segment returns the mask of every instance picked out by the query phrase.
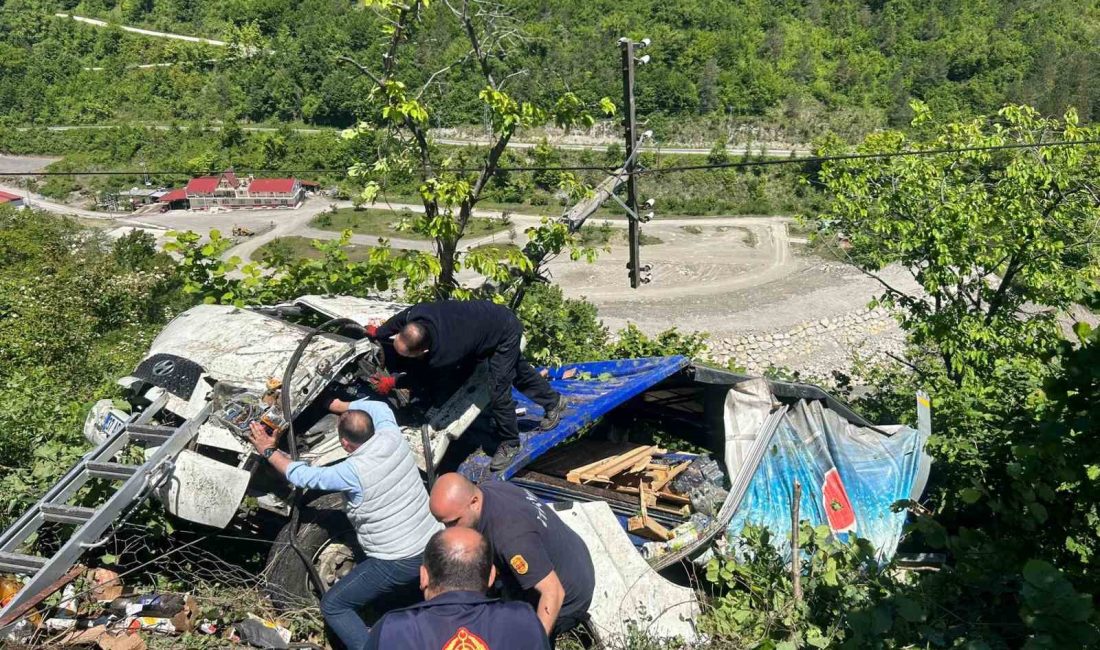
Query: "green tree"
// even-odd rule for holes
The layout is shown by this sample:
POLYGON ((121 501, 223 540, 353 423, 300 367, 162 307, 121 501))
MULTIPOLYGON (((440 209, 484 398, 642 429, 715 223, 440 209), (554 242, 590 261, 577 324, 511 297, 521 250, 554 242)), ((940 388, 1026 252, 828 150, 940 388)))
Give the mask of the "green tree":
POLYGON ((1044 118, 1028 107, 1008 106, 995 115, 962 123, 936 124, 926 106, 915 102, 913 126, 928 137, 912 140, 896 130, 872 135, 856 150, 863 154, 925 149, 986 148, 960 152, 837 162, 824 165, 819 178, 832 197, 827 209, 816 217, 817 229, 826 236, 845 238, 851 262, 883 285, 882 301, 900 308, 901 322, 916 346, 931 346, 938 352, 948 376, 957 383, 988 375, 998 360, 1020 353, 1034 357, 1051 348, 1058 336, 1057 314, 1085 297, 1100 269, 1096 248, 1100 241, 1100 147, 1094 145, 1030 147, 989 150, 1008 145, 1027 145, 1051 140, 1080 141, 1100 138, 1100 129, 1080 127, 1075 113, 1070 110, 1062 121, 1044 118), (879 273, 889 265, 899 265, 911 274, 915 287, 889 282, 879 273))
MULTIPOLYGON (((459 288, 455 275, 466 266, 494 280, 506 280, 513 275, 512 266, 521 273, 531 270, 532 262, 519 251, 511 251, 504 259, 476 249, 460 255, 458 245, 488 184, 496 174, 507 145, 517 130, 553 123, 561 127, 592 124, 594 120, 585 103, 574 93, 564 93, 555 99, 535 98, 529 101, 517 99, 506 89, 510 77, 523 71, 509 70, 510 34, 517 32, 518 24, 502 7, 477 5, 466 1, 440 6, 419 1, 406 5, 383 0, 368 0, 368 4, 388 18, 389 43, 378 70, 346 56, 340 59, 354 66, 375 85, 370 94, 371 110, 370 119, 345 134, 350 138, 377 130, 386 136, 374 161, 360 161, 348 173, 365 180, 364 198, 373 202, 394 174, 416 177, 424 212, 413 221, 412 228, 435 239, 439 271, 434 290, 439 295, 450 296, 459 288), (450 161, 461 168, 455 171, 441 157, 428 132, 430 112, 424 97, 433 80, 453 67, 470 65, 482 87, 476 96, 489 118, 492 140, 484 153, 461 155, 450 161), (465 38, 459 60, 432 74, 418 90, 398 77, 400 59, 411 57, 409 43, 418 36, 431 13, 431 20, 455 20, 465 38)), ((534 229, 531 236, 568 244, 545 229, 534 229)))

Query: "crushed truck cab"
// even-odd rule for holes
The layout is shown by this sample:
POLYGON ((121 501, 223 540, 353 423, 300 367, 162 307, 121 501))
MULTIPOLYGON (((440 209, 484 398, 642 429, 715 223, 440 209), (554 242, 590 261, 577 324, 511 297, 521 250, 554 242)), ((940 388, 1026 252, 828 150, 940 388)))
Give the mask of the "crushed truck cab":
MULTIPOLYGON (((389 301, 346 297, 304 296, 290 303, 254 308, 202 304, 184 312, 163 328, 132 375, 119 379, 134 410, 139 410, 162 396, 168 398, 155 423, 167 425, 191 418, 204 407, 220 384, 262 393, 270 380, 281 378, 294 352, 309 331, 308 323, 339 317, 352 319, 362 325, 380 324, 405 307, 389 301)), ((245 496, 253 496, 260 508, 286 515, 289 509, 287 484, 270 476, 265 463, 257 463, 251 443, 240 433, 213 417, 202 423, 192 444, 180 454, 170 476, 155 493, 172 514, 192 522, 224 528, 236 514, 245 496)), ((329 465, 346 457, 336 434, 336 417, 318 410, 317 399, 326 389, 348 398, 367 395, 365 377, 385 369, 381 345, 366 338, 353 338, 336 333, 323 333, 312 340, 299 358, 290 389, 301 459, 314 465, 329 465)), ((488 401, 488 392, 476 374, 469 388, 456 391, 451 399, 432 412, 429 420, 406 422, 405 431, 423 469, 422 425, 427 425, 437 463, 450 440, 459 437, 488 401)), ((85 436, 97 444, 129 416, 106 400, 92 408, 85 425, 85 436)))

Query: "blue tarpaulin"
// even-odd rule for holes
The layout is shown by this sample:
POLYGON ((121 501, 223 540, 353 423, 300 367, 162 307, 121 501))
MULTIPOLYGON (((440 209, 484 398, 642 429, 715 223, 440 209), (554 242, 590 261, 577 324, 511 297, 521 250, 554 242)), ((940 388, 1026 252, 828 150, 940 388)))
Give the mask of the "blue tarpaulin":
MULTIPOLYGON (((891 505, 899 500, 920 497, 929 459, 922 453, 927 436, 909 427, 872 428, 849 412, 859 422, 854 424, 827 406, 827 399, 801 400, 778 409, 765 381, 755 408, 747 401, 731 408, 743 411, 757 408, 769 416, 746 431, 726 432, 726 460, 737 459, 738 467, 726 467, 733 485, 715 525, 737 537, 747 522, 769 527, 779 545, 787 544, 794 482, 801 483, 800 517, 815 525, 826 524, 842 540, 853 534, 870 540, 883 560, 894 555, 905 519, 905 512, 892 512, 891 505)), ((515 390, 516 402, 528 412, 519 421, 522 447, 508 469, 495 475, 488 470, 489 457, 479 451, 465 461, 458 470, 475 481, 510 478, 520 469, 612 410, 689 366, 687 358, 677 356, 573 364, 547 370, 551 385, 570 400, 570 406, 557 427, 544 433, 537 428, 543 410, 515 390)), ((730 374, 731 388, 747 378, 730 374)))
POLYGON ((752 474, 747 488, 728 526, 729 533, 736 537, 748 523, 765 526, 774 533, 773 540, 788 552, 793 492, 795 481, 801 483, 800 518, 816 526, 824 524, 842 541, 853 535, 870 540, 881 560, 887 560, 895 554, 906 516, 905 509, 894 513, 891 507, 896 501, 917 497, 923 488, 920 484, 921 464, 928 461, 922 452, 927 438, 914 428, 894 427, 888 431, 854 426, 818 402, 801 401, 785 413, 768 436, 764 453, 752 474))
POLYGON ((689 360, 682 356, 671 356, 571 364, 547 370, 551 386, 569 399, 569 407, 559 423, 553 430, 543 432, 539 430, 539 421, 543 414, 542 409, 517 391, 512 392, 519 406, 527 410, 527 414, 519 419, 522 448, 508 468, 492 477, 488 468, 489 458, 481 452, 464 462, 459 471, 473 480, 480 481, 489 478, 506 479, 531 461, 576 433, 606 413, 688 366, 689 360))

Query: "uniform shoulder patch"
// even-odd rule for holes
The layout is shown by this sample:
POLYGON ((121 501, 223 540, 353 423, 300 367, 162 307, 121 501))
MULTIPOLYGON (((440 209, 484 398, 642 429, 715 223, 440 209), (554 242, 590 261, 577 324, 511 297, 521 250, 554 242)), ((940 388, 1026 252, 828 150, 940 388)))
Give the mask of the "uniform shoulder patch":
POLYGON ((480 637, 464 627, 460 627, 452 637, 442 646, 441 650, 491 650, 490 646, 480 637))
POLYGON ((529 569, 529 565, 523 556, 519 554, 515 554, 508 562, 518 575, 525 575, 529 569))

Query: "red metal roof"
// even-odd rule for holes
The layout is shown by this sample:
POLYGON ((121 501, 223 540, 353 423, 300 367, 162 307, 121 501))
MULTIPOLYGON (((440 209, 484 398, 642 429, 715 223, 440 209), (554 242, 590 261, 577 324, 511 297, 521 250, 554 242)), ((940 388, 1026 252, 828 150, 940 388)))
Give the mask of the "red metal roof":
POLYGON ((213 194, 219 183, 220 177, 214 176, 206 176, 204 177, 194 178, 189 181, 185 189, 187 194, 213 194))
POLYGON ((254 179, 248 187, 249 194, 258 193, 272 193, 289 194, 293 192, 296 181, 294 178, 275 178, 271 179, 254 179))
POLYGON ((240 183, 236 176, 234 171, 231 169, 222 173, 221 177, 225 178, 231 187, 236 188, 240 185, 240 183))
POLYGON ((2 191, 0 191, 0 203, 5 203, 20 200, 22 200, 22 197, 17 195, 2 191))
POLYGON ((186 189, 173 189, 166 193, 159 198, 157 202, 162 202, 169 203, 186 199, 187 197, 186 189))

